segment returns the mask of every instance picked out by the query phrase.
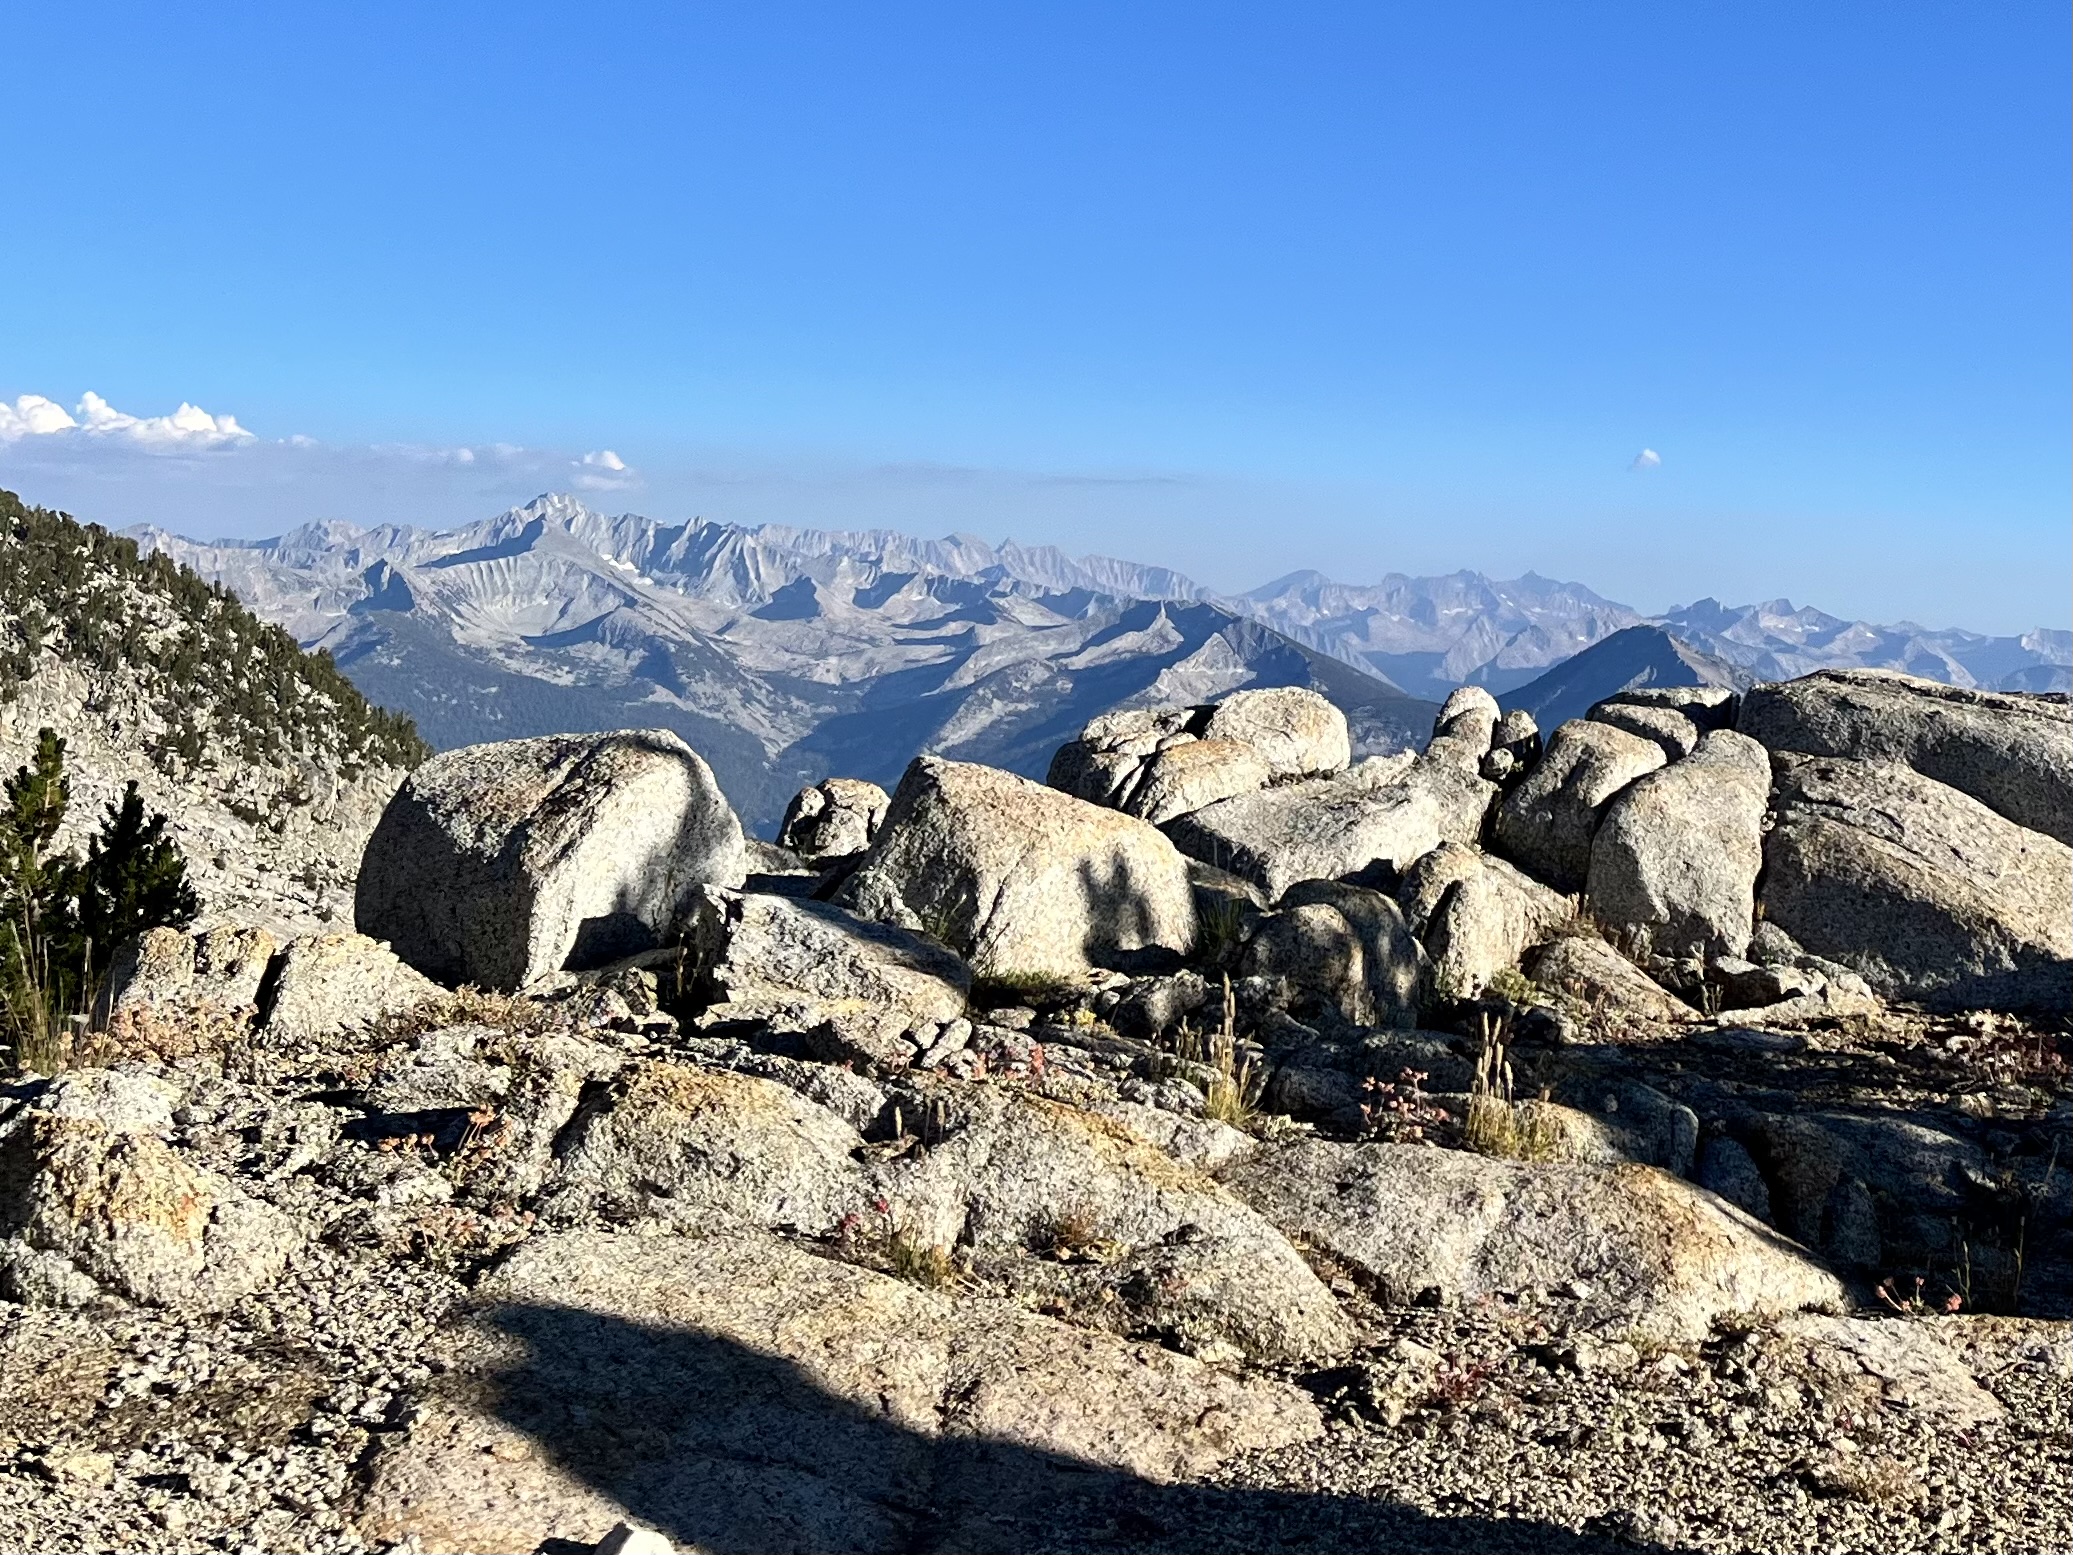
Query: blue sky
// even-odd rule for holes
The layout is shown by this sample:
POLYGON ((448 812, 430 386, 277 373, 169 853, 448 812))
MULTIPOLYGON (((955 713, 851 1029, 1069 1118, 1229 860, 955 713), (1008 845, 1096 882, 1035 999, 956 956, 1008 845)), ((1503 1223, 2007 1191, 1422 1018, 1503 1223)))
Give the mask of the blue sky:
POLYGON ((1462 567, 1571 576, 1639 606, 1785 595, 1844 614, 1999 630, 2069 623, 2068 21, 2064 4, 1186 5, 20 6, 0 20, 14 146, 2 175, 11 242, 0 319, 0 480, 94 518, 255 535, 318 516, 459 523, 555 486, 656 515, 969 530, 1163 562, 1232 588, 1308 565, 1349 580, 1462 567), (30 432, 22 395, 43 396, 79 427, 30 432), (185 401, 254 434, 156 422, 185 401), (84 393, 143 421, 84 430, 84 393))

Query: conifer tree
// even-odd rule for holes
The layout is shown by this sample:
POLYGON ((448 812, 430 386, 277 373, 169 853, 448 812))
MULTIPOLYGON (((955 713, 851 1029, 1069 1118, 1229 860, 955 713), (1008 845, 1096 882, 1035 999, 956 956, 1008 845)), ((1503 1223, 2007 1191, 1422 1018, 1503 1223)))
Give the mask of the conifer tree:
POLYGON ((53 932, 62 937, 69 929, 66 895, 69 856, 47 856, 69 805, 69 783, 63 771, 64 743, 51 728, 41 730, 32 760, 4 784, 4 805, 0 805, 0 1009, 14 1033, 43 1035, 50 1022, 53 993, 62 1001, 68 993, 63 965, 52 967, 53 932))
POLYGON ((128 781, 121 803, 108 805, 100 832, 90 840, 85 863, 72 871, 68 893, 71 916, 68 950, 87 979, 96 981, 109 965, 115 946, 146 929, 161 926, 183 927, 197 917, 200 902, 186 876, 185 862, 166 833, 168 818, 161 813, 147 817, 136 780, 128 781))
POLYGON ((82 863, 52 848, 69 804, 70 788, 64 769, 64 742, 48 729, 41 730, 34 757, 0 789, 0 982, 0 1024, 19 1063, 25 1047, 49 1054, 67 1017, 86 1008, 117 947, 129 937, 158 925, 185 926, 200 908, 163 814, 147 815, 136 781, 128 782, 121 802, 110 805, 82 863))

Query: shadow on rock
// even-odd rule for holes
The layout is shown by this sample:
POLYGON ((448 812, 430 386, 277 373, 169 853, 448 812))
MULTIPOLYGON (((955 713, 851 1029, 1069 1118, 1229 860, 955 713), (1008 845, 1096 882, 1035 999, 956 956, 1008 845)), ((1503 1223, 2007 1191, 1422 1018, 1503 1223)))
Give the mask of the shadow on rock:
POLYGON ((793 1363, 714 1336, 547 1305, 505 1305, 486 1314, 485 1330, 513 1343, 472 1402, 492 1436, 468 1445, 505 1500, 502 1515, 470 1486, 445 1482, 451 1501, 486 1520, 419 1527, 425 1548, 489 1548, 499 1526, 537 1528, 538 1549, 575 1555, 620 1517, 663 1531, 676 1545, 724 1555, 772 1551, 1532 1551, 1550 1555, 1643 1548, 1630 1540, 1588 1536, 1534 1521, 1434 1517, 1399 1504, 1343 1495, 1303 1494, 1171 1484, 962 1431, 923 1386, 903 1389, 898 1378, 866 1404, 831 1393, 793 1363))

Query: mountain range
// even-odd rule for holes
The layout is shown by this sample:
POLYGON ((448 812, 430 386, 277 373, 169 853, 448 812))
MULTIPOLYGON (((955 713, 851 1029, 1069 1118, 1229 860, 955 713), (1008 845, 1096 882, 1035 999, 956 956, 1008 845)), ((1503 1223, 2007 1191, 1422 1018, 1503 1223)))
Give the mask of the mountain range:
POLYGON ((1306 571, 1243 595, 1241 609, 1278 630, 1383 676, 1417 695, 1438 699, 1459 684, 1480 684, 1501 697, 1597 642, 1640 624, 1656 625, 1685 645, 1761 681, 1789 679, 1822 668, 1888 668, 1968 688, 2029 691, 2068 690, 2073 662, 2073 632, 2038 629, 2019 636, 1990 636, 1956 629, 1930 630, 1905 622, 1885 627, 1844 619, 1782 599, 1731 608, 1710 597, 1651 618, 1578 585, 1527 575, 1499 582, 1468 571, 1428 579, 1392 574, 1373 586, 1343 585, 1306 571))
POLYGON ((1041 775, 1051 751, 1091 716, 1118 705, 1207 700, 1250 685, 1309 685, 1347 709, 1361 753, 1385 753, 1424 738, 1437 701, 1460 684, 1482 684, 1509 704, 1572 717, 1568 704, 1625 674, 1667 681, 1782 679, 1827 666, 1891 667, 1955 684, 2026 690, 2066 689, 2073 634, 2039 629, 2017 638, 1851 622, 1781 600, 1731 609, 1709 598, 1652 619, 1579 585, 1531 575, 1502 582, 1471 572, 1349 586, 1308 571, 1229 597, 1168 569, 956 534, 929 541, 886 530, 847 532, 605 515, 555 493, 459 531, 317 523, 267 541, 201 543, 148 527, 130 533, 222 585, 311 648, 324 647, 369 698, 408 713, 436 746, 559 730, 658 724, 675 728, 706 754, 747 821, 766 830, 797 786, 833 772, 888 782, 922 748, 1041 775), (1601 643, 1609 647, 1564 674, 1561 667, 1601 643))
POLYGON ((1364 754, 1401 749, 1428 733, 1435 708, 1379 678, 1216 602, 1175 573, 957 537, 926 542, 887 532, 841 533, 606 516, 555 494, 458 532, 316 524, 268 541, 201 545, 158 530, 133 531, 141 545, 187 563, 334 660, 372 700, 409 713, 439 747, 560 730, 670 726, 704 754, 746 822, 767 832, 797 788, 834 772, 891 784, 923 748, 1041 776, 1053 751, 1091 717, 1120 705, 1208 701, 1249 686, 1308 685, 1345 708, 1364 754))

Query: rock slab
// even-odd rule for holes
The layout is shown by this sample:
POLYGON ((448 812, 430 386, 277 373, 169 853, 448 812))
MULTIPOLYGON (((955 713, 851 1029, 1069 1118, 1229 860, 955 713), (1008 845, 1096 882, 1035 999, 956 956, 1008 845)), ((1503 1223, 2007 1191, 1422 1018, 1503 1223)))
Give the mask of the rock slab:
POLYGON ((169 1092, 151 1079, 111 1071, 83 1071, 60 1078, 0 1124, 0 1294, 28 1304, 79 1305, 107 1292, 154 1305, 204 1312, 217 1311, 275 1279, 305 1236, 282 1212, 246 1196, 230 1180, 186 1160, 161 1137, 171 1124, 169 1092))
POLYGON ((1766 841, 1762 898, 1766 918, 1814 954, 1850 966, 1884 997, 1920 1000, 1941 1007, 2067 1008, 2073 1001, 2073 847, 2008 820, 1976 799, 1897 764, 1779 753, 1773 757, 1775 823, 1766 841))
POLYGON ((971 974, 960 957, 918 934, 858 918, 832 905, 805 899, 742 893, 702 886, 692 900, 688 946, 694 985, 701 998, 723 1004, 734 1018, 756 1018, 780 1009, 809 1004, 824 1006, 866 1005, 900 1010, 916 1021, 948 1022, 964 1014, 971 974))
POLYGON ((2015 823, 2073 845, 2073 708, 2064 696, 2036 696, 1969 690, 1883 670, 1835 670, 1755 688, 1744 697, 1737 727, 1773 750, 1901 765, 1968 795, 2015 823))
POLYGON ((1369 760, 1337 775, 1291 782, 1210 805, 1171 822, 1166 831, 1188 856, 1251 881, 1275 898, 1303 880, 1343 878, 1380 866, 1398 873, 1444 841, 1475 841, 1498 788, 1455 760, 1460 752, 1447 749, 1432 757, 1369 760))
POLYGON ((884 1551, 972 1545, 1003 1520, 1039 1515, 1050 1499, 1136 1478, 1160 1483, 1201 1476, 1240 1452, 1287 1446, 1319 1435, 1322 1421, 1308 1396, 1283 1383, 1233 1379, 1174 1353, 1064 1326, 1003 1301, 951 1296, 829 1261, 765 1237, 645 1238, 575 1233, 534 1240, 481 1286, 479 1312, 453 1335, 451 1369, 421 1402, 417 1423, 378 1454, 358 1524, 363 1537, 438 1552, 533 1549, 559 1540, 592 1545, 622 1521, 657 1530, 682 1548, 884 1551))
POLYGON ((1264 1144, 1223 1172, 1224 1181, 1289 1234, 1345 1263, 1394 1302, 1456 1301, 1520 1290, 1584 1289, 1583 1316, 1598 1325, 1667 1340, 1703 1339, 1716 1318, 1741 1313, 1773 1318, 1805 1309, 1841 1310, 1847 1302, 1842 1284, 1769 1229, 1716 1197, 1647 1166, 1530 1165, 1426 1146, 1311 1142, 1264 1144))

